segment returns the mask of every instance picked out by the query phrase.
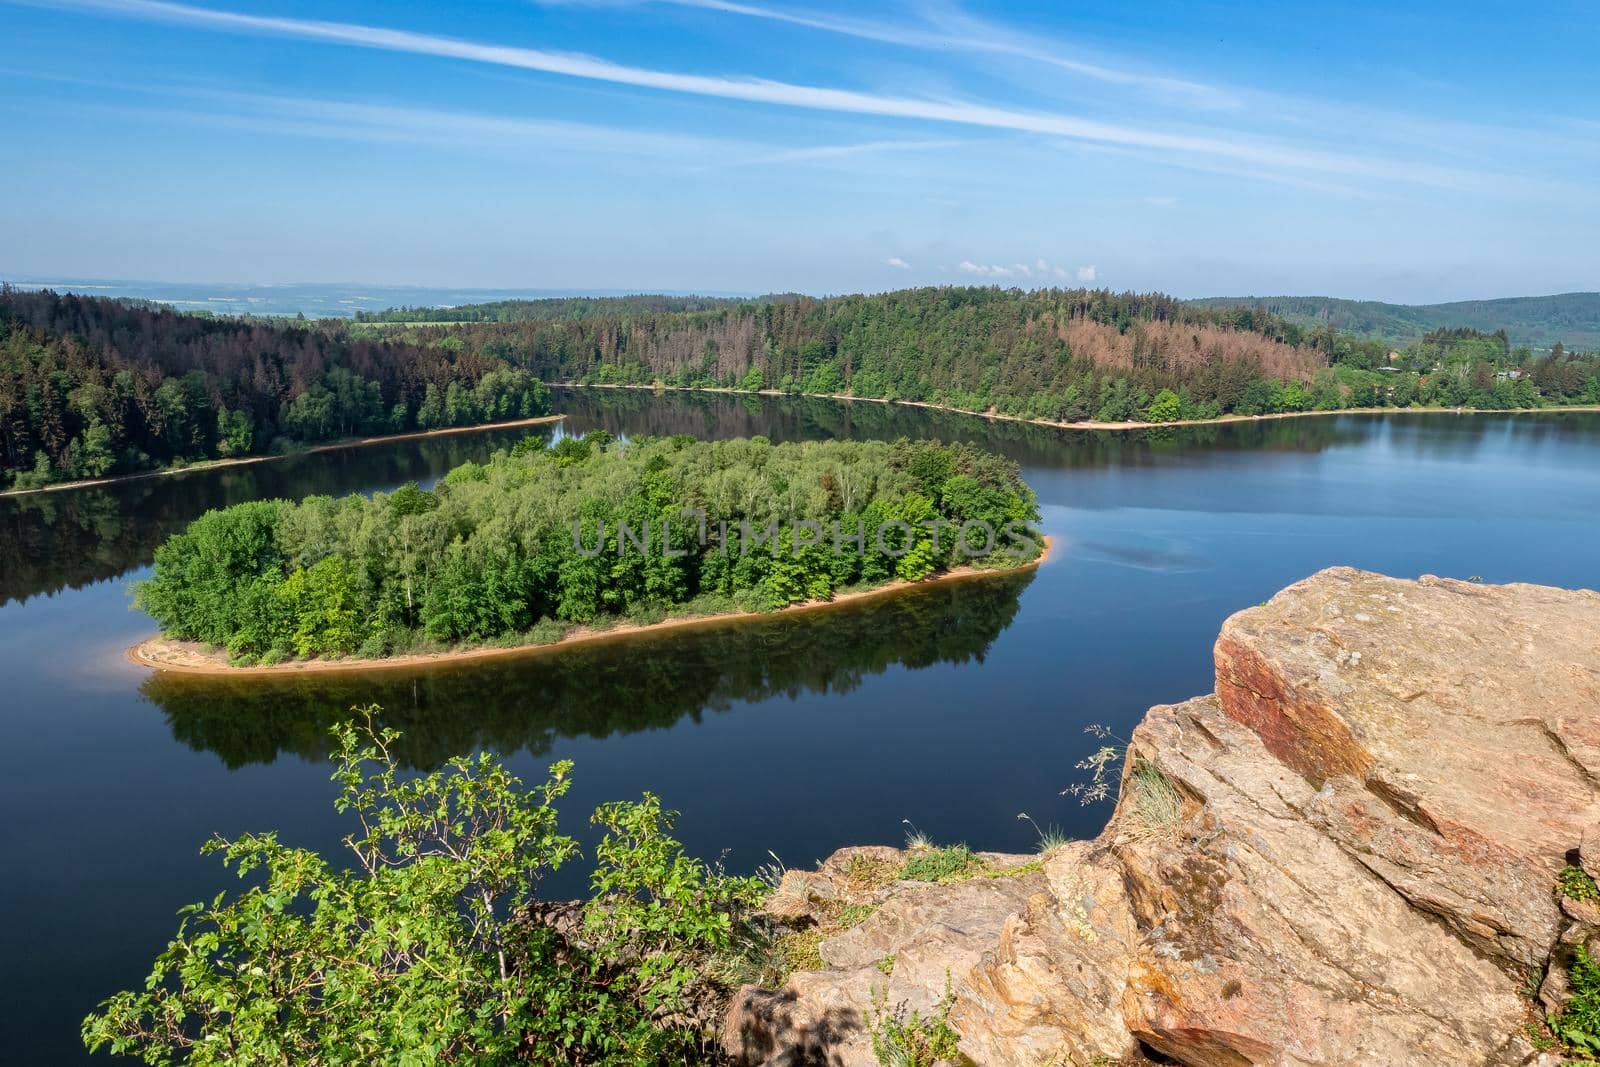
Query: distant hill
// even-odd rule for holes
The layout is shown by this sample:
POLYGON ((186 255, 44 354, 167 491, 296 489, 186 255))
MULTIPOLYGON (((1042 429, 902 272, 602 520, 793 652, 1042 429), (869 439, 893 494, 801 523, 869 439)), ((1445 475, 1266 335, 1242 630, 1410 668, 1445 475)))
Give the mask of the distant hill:
MULTIPOLYGON (((454 323, 576 321, 588 319, 629 316, 650 316, 683 312, 708 311, 750 302, 752 298, 658 294, 631 294, 614 296, 567 296, 530 299, 512 299, 452 306, 405 306, 376 311, 356 310, 356 321, 368 323, 454 323)), ((769 302, 783 297, 760 298, 769 302)))
POLYGON ((1578 292, 1546 296, 1518 297, 1421 305, 1408 305, 1312 296, 1223 297, 1194 300, 1187 303, 1209 308, 1260 307, 1291 322, 1312 326, 1328 323, 1343 332, 1400 343, 1411 342, 1440 327, 1468 327, 1488 332, 1504 329, 1512 344, 1546 348, 1558 340, 1569 349, 1600 350, 1600 292, 1578 292))
MULTIPOLYGON (((344 318, 391 309, 425 308, 446 312, 463 305, 503 307, 524 303, 570 305, 582 299, 632 297, 632 289, 475 289, 342 283, 256 284, 218 282, 175 282, 23 277, 0 272, 0 281, 22 290, 50 289, 56 292, 139 301, 166 306, 178 311, 222 315, 287 316, 303 315, 308 318, 344 318)), ((711 298, 736 294, 712 293, 711 298)), ((665 298, 689 294, 667 293, 665 298)))

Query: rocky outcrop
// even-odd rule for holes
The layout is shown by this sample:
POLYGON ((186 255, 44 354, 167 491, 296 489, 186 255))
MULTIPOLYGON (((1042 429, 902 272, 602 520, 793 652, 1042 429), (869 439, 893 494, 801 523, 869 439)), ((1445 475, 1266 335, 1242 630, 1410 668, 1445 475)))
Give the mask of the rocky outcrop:
MULTIPOLYGON (((841 900, 872 911, 865 920, 820 941, 821 968, 794 974, 783 991, 744 990, 730 1013, 725 1045, 745 1062, 875 1064, 867 1025, 886 1003, 927 1013, 946 1003, 964 1055, 979 1064, 1084 1064, 1154 1056, 1205 1067, 1256 1064, 1518 1064, 1538 1061, 1527 1026, 1566 997, 1565 967, 1578 945, 1600 939, 1600 908, 1556 893, 1562 869, 1573 861, 1600 872, 1600 595, 1530 586, 1488 586, 1426 577, 1414 583, 1338 567, 1321 573, 1226 621, 1216 646, 1216 694, 1151 710, 1130 739, 1117 809, 1102 835, 1037 858, 997 857, 953 885, 882 879, 863 895, 849 850, 814 872, 789 874, 778 897, 791 923, 804 924, 841 900)), ((896 871, 904 857, 880 849, 878 871, 896 871)))

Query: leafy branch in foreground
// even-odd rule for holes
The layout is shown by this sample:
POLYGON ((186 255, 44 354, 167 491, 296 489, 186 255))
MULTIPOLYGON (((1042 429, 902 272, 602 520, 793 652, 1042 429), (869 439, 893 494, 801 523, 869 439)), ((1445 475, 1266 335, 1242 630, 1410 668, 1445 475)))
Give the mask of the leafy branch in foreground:
POLYGON ((592 818, 605 831, 596 852, 589 899, 565 903, 539 899, 541 878, 578 855, 577 843, 558 831, 555 802, 569 790, 570 762, 553 764, 547 781, 528 789, 491 754, 456 759, 433 774, 403 778, 391 750, 398 732, 375 726, 373 706, 358 721, 334 727, 337 807, 360 824, 344 841, 354 861, 341 868, 311 850, 289 848, 270 833, 213 839, 203 847, 255 884, 182 909, 178 933, 156 960, 143 992, 118 992, 83 1022, 87 1047, 134 1055, 151 1064, 550 1062, 578 1064, 661 1062, 695 1057, 725 992, 712 976, 737 947, 744 913, 762 896, 759 881, 728 876, 686 856, 671 833, 675 816, 648 793, 641 802, 604 804, 592 818))

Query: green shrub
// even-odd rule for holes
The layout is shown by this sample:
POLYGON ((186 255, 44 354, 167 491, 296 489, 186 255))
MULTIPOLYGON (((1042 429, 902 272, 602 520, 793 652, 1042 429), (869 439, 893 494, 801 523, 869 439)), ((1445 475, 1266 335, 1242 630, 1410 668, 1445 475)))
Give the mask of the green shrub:
POLYGON ((538 621, 525 635, 527 643, 533 645, 544 645, 556 643, 561 640, 565 633, 566 627, 553 619, 543 618, 538 621))
POLYGON ((953 1060, 959 1053, 960 1034, 949 1024, 948 1016, 954 1000, 947 983, 946 993, 932 1014, 925 1019, 916 1011, 907 1012, 904 1002, 888 1010, 886 991, 881 987, 873 989, 870 1028, 872 1046, 877 1062, 885 1067, 932 1067, 940 1061, 953 1060))
POLYGON ((1551 1029, 1569 1047, 1589 1054, 1600 1053, 1600 965, 1593 960, 1583 944, 1579 944, 1569 972, 1570 996, 1561 1013, 1550 1021, 1551 1029))
POLYGON ((1563 896, 1582 901, 1600 899, 1600 889, 1593 878, 1580 867, 1568 864, 1558 876, 1558 889, 1563 896))
POLYGON ((364 720, 335 727, 336 810, 354 817, 349 863, 281 844, 274 833, 212 839, 204 848, 254 884, 182 909, 179 928, 141 990, 117 993, 83 1022, 87 1047, 136 1056, 151 1064, 275 1064, 499 1062, 515 1059, 567 1064, 680 1062, 697 1058, 726 993, 712 977, 739 938, 741 916, 759 900, 759 883, 725 876, 684 855, 658 799, 601 805, 592 820, 603 829, 588 899, 568 908, 538 899, 539 879, 577 856, 576 842, 558 831, 555 803, 569 788, 570 762, 553 764, 547 781, 528 790, 491 755, 453 759, 441 772, 403 777, 391 752, 397 732, 374 728, 370 707, 364 720))

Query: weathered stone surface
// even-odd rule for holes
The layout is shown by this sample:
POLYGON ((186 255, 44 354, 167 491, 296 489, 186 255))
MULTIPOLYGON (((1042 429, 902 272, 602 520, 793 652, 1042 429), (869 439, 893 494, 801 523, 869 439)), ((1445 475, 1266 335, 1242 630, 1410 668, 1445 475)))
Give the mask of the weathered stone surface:
POLYGON ((1034 857, 984 853, 985 872, 962 882, 947 884, 895 880, 906 853, 886 847, 840 849, 814 872, 787 871, 767 911, 776 917, 827 922, 843 906, 876 906, 862 922, 819 943, 817 952, 829 968, 822 972, 796 972, 782 992, 742 989, 725 1025, 723 1043, 730 1052, 748 1062, 839 1064, 845 1067, 876 1064, 868 1029, 876 997, 884 1011, 898 1007, 928 1015, 999 938, 1003 925, 1033 897, 1047 896, 1047 880, 1034 857))
POLYGON ((1032 894, 1044 890, 1045 880, 1041 873, 997 878, 981 877, 954 884, 905 885, 904 891, 893 894, 862 923, 820 944, 819 955, 831 967, 846 969, 875 963, 889 956, 903 957, 920 942, 936 936, 951 947, 970 946, 973 959, 989 946, 1007 917, 1024 907, 1032 894))
POLYGON ((1481 951, 1523 968, 1539 966, 1560 932, 1561 919, 1549 886, 1600 812, 1600 595, 1524 585, 1490 586, 1426 577, 1414 583, 1336 567, 1288 588, 1262 607, 1242 612, 1226 621, 1216 647, 1217 695, 1228 716, 1254 730, 1274 756, 1315 786, 1329 785, 1306 817, 1418 908, 1440 917, 1481 951))
POLYGON ((1141 938, 1118 870, 1095 842, 1075 842, 1052 853, 1045 862, 1046 892, 1032 894, 1024 907, 1008 918, 994 947, 970 970, 960 987, 950 1022, 963 1034, 963 1051, 977 1063, 1089 1063, 1097 1056, 1119 1059, 1136 1053, 1135 1041, 1122 1020, 1121 996, 1141 938))
POLYGON ((1321 795, 1310 783, 1269 756, 1260 738, 1225 715, 1216 697, 1152 709, 1133 737, 1134 751, 1200 804, 1195 814, 1179 823, 1114 844, 1143 935, 1123 998, 1124 1020, 1134 1035, 1154 1049, 1190 1064, 1518 1063, 1526 1052, 1520 1033, 1526 1010, 1512 978, 1475 952, 1451 931, 1416 909, 1304 817, 1321 795))
MULTIPOLYGON (((1557 897, 1553 885, 1566 862, 1600 871, 1600 595, 1527 586, 1487 586, 1428 578, 1413 583, 1336 567, 1228 620, 1216 645, 1217 694, 1151 710, 1133 736, 1117 810, 1102 837, 1056 851, 1035 874, 938 886, 890 882, 870 889, 877 911, 861 925, 822 944, 827 970, 796 976, 784 994, 750 993, 729 1031, 766 1011, 773 1040, 744 1050, 750 1063, 801 1051, 838 1064, 872 1063, 865 1025, 875 981, 895 1001, 923 1009, 939 1003, 948 973, 963 1053, 978 1064, 1075 1063, 1134 1057, 1141 1046, 1184 1064, 1525 1064, 1549 1061, 1532 1050, 1524 1025, 1541 1010, 1559 1010, 1567 991, 1565 971, 1579 944, 1600 951, 1600 907, 1557 897), (1528 976, 1548 967, 1538 1008, 1523 994, 1528 976), (891 976, 873 964, 893 954, 891 976)), ((851 860, 843 853, 794 890, 813 909, 861 895, 839 881, 851 860)))

